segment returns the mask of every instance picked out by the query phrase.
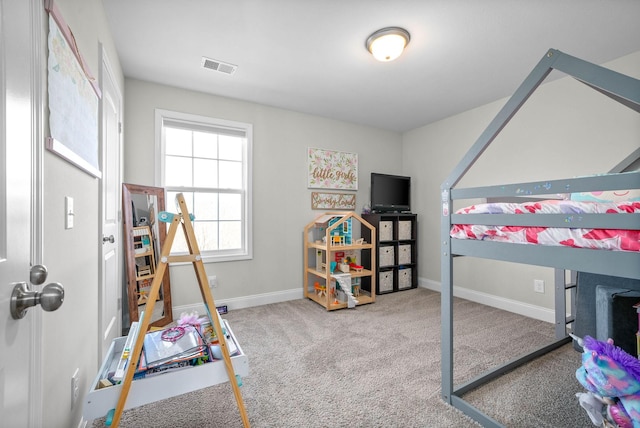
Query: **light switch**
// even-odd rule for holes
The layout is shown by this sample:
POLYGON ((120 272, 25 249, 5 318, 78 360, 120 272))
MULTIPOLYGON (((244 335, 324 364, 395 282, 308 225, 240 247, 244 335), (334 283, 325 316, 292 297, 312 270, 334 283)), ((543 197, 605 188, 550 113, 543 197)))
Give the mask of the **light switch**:
POLYGON ((73 198, 66 195, 65 200, 65 229, 69 229, 73 228, 74 224, 74 211, 73 198))

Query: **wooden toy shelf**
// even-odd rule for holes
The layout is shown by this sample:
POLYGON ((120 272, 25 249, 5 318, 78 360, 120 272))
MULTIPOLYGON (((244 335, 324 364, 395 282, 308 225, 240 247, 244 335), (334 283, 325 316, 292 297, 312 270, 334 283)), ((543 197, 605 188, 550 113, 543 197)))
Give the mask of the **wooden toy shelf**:
POLYGON ((350 278, 353 296, 357 301, 356 305, 374 303, 376 294, 376 279, 371 266, 375 266, 375 244, 353 237, 354 231, 361 231, 366 228, 371 239, 375 242, 375 227, 353 212, 328 212, 317 217, 304 228, 304 296, 324 307, 328 310, 335 310, 349 307, 348 302, 337 283, 336 276, 340 276, 350 278), (336 255, 341 253, 343 257, 356 258, 354 266, 348 268, 348 272, 341 271, 338 264, 332 274, 331 269, 331 262, 336 260, 336 255), (363 259, 369 260, 367 265, 359 265, 363 259), (366 258, 361 255, 367 253, 366 258))

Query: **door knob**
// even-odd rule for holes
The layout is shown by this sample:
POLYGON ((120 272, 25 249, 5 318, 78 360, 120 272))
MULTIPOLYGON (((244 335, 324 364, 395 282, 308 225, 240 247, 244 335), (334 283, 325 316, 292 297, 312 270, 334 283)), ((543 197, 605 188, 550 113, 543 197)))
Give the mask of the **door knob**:
POLYGON ((115 241, 114 235, 109 235, 111 236, 103 236, 103 243, 109 242, 110 243, 114 243, 115 241))
POLYGON ((33 265, 30 271, 30 280, 31 284, 38 285, 43 284, 46 280, 48 273, 47 268, 43 265, 33 265))
POLYGON ((61 306, 64 300, 64 287, 59 283, 51 283, 44 286, 41 292, 34 291, 30 290, 28 284, 24 282, 20 282, 15 285, 12 294, 10 302, 10 311, 13 318, 17 320, 22 318, 26 315, 27 309, 40 304, 45 311, 55 311, 61 306))

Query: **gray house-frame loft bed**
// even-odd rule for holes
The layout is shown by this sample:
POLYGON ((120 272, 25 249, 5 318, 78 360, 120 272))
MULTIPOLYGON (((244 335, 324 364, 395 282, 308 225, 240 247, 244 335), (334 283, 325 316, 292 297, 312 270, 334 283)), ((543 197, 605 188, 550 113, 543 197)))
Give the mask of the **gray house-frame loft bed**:
MULTIPOLYGON (((600 176, 457 189, 455 187, 479 157, 552 70, 558 70, 640 113, 640 80, 624 75, 555 50, 549 50, 520 86, 443 183, 441 187, 442 212, 441 217, 442 353, 442 398, 484 426, 497 427, 503 426, 461 398, 465 393, 521 365, 569 342, 567 327, 573 320, 572 315, 567 317, 567 289, 572 288, 575 274, 567 284, 567 271, 576 271, 636 279, 640 279, 640 252, 603 249, 575 248, 566 246, 527 245, 486 240, 456 239, 451 237, 452 226, 463 224, 509 226, 526 226, 569 229, 578 227, 592 229, 640 230, 640 213, 617 215, 592 213, 568 217, 566 213, 546 214, 457 214, 452 211, 454 200, 488 198, 540 197, 562 193, 605 191, 640 188, 640 172, 613 173, 600 176), (453 379, 453 287, 454 259, 458 256, 467 256, 555 268, 555 341, 534 351, 493 369, 462 385, 454 386, 453 379)), ((618 165, 615 172, 622 170, 640 156, 640 148, 618 165)), ((573 314, 576 306, 572 302, 570 306, 573 314)))

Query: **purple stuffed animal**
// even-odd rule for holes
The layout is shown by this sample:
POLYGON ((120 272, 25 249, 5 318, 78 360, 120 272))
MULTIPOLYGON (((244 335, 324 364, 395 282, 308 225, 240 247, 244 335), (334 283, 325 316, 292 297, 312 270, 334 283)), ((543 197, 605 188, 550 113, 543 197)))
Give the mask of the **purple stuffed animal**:
POLYGON ((605 419, 621 428, 640 428, 640 361, 615 345, 611 339, 606 342, 599 341, 589 336, 585 336, 584 341, 577 340, 584 350, 582 357, 582 365, 576 372, 576 378, 587 390, 588 394, 578 394, 582 406, 588 413, 593 423, 601 426, 605 419), (603 414, 598 418, 598 406, 603 414), (600 407, 596 404, 600 402, 600 407))

